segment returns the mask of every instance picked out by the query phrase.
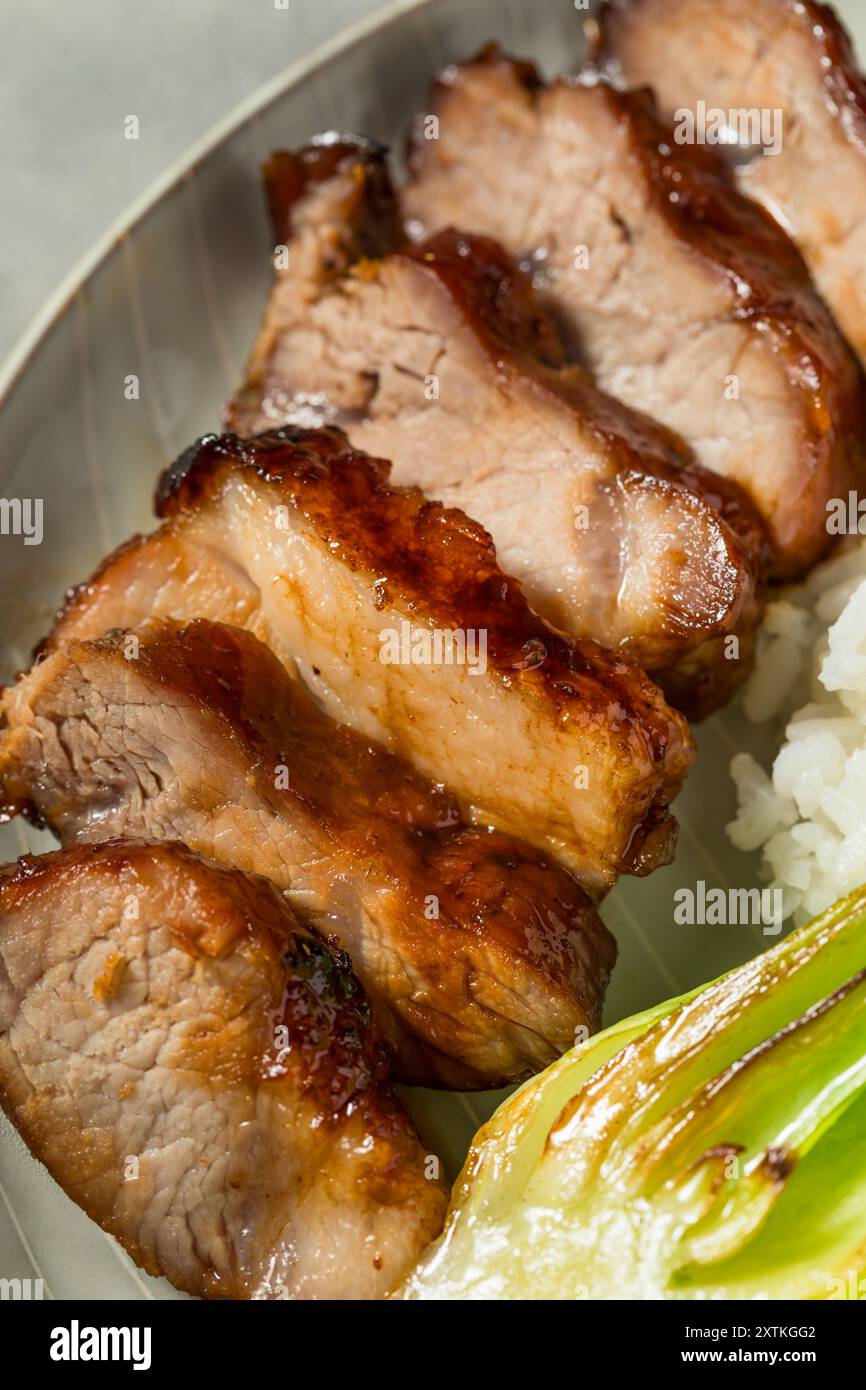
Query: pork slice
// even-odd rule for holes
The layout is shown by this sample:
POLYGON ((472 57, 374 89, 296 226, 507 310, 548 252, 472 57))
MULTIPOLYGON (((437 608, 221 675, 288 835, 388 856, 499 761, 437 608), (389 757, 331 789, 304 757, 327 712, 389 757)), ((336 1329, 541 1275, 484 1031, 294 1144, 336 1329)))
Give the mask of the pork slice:
POLYGON ((334 203, 323 196, 328 183, 305 183, 300 175, 275 187, 269 167, 304 167, 308 151, 276 156, 265 172, 276 228, 288 228, 289 264, 278 271, 263 326, 251 356, 247 379, 226 413, 230 428, 249 435, 283 422, 308 423, 312 409, 344 426, 354 444, 392 460, 392 475, 399 484, 415 484, 449 506, 458 505, 491 531, 502 566, 520 580, 533 607, 554 626, 624 649, 645 669, 660 672, 702 648, 690 664, 690 682, 678 681, 690 716, 722 704, 749 670, 751 635, 760 615, 764 532, 756 511, 742 490, 691 463, 686 447, 670 433, 603 394, 581 368, 566 365, 558 331, 534 296, 528 275, 492 240, 448 231, 418 245, 371 258, 370 247, 335 276, 329 239, 323 242, 319 277, 308 244, 316 208, 334 203))
POLYGON ((829 548, 826 501, 845 494, 862 466, 863 380, 857 364, 820 299, 796 248, 770 215, 738 192, 724 163, 709 150, 676 144, 671 126, 657 117, 649 92, 617 90, 599 81, 564 79, 546 88, 532 67, 512 61, 493 47, 465 66, 446 69, 429 104, 438 119, 438 138, 425 140, 416 124, 404 203, 419 235, 455 224, 499 238, 510 252, 524 256, 571 336, 571 346, 607 391, 683 435, 702 465, 740 484, 756 503, 771 533, 776 577, 800 574, 829 548))
POLYGON ((727 0, 723 6, 710 0, 619 0, 603 9, 595 57, 618 79, 653 85, 662 108, 673 115, 691 112, 723 113, 727 146, 741 190, 764 205, 798 244, 820 291, 862 361, 866 360, 866 83, 858 70, 849 37, 831 7, 808 0, 727 0))
POLYGON ((399 1077, 404 1081, 464 1088, 501 1086, 539 1070, 597 1026, 616 947, 584 891, 564 868, 513 837, 464 825, 450 792, 419 777, 402 760, 329 718, 261 643, 246 631, 199 621, 184 628, 159 622, 92 642, 74 641, 39 664, 5 696, 6 731, 0 743, 0 775, 8 803, 28 806, 67 843, 130 835, 175 839, 234 868, 266 876, 319 931, 349 954, 372 1002, 382 1033, 395 1050, 399 1077))
MULTIPOLYGON (((264 184, 275 242, 274 266, 285 298, 296 315, 302 318, 323 292, 339 284, 349 268, 368 258, 377 258, 401 247, 406 238, 383 147, 363 137, 332 132, 322 136, 296 153, 277 151, 263 165, 264 184)), ((232 412, 237 420, 254 414, 259 418, 255 429, 229 425, 248 435, 286 422, 285 398, 268 370, 266 337, 261 338, 248 364, 248 382, 235 395, 232 412), (271 375, 269 392, 259 390, 259 377, 271 375)), ((290 402, 294 421, 312 427, 327 422, 333 414, 317 383, 306 394, 294 393, 290 402)), ((361 385, 360 400, 367 394, 367 382, 361 385)))
POLYGON ((181 458, 160 486, 161 532, 123 548, 73 595, 46 647, 157 617, 240 622, 269 645, 287 668, 297 670, 331 716, 405 757, 426 777, 450 784, 470 819, 517 835, 562 858, 594 896, 602 894, 621 872, 645 873, 672 856, 675 825, 667 809, 694 757, 694 744, 684 719, 668 706, 658 688, 624 655, 609 653, 591 641, 569 641, 534 615, 517 584, 500 569, 489 535, 461 512, 429 501, 417 490, 390 486, 387 464, 351 450, 341 430, 287 427, 244 442, 233 436, 207 437, 181 458))
POLYGON ((117 840, 19 860, 0 869, 0 1102, 30 1148, 72 1198, 147 1270, 195 1296, 241 1298, 382 1298, 409 1270, 442 1223, 447 1198, 413 1128, 388 1086, 386 1053, 370 1021, 369 1006, 347 962, 304 929, 272 886, 205 861, 180 844, 117 840))

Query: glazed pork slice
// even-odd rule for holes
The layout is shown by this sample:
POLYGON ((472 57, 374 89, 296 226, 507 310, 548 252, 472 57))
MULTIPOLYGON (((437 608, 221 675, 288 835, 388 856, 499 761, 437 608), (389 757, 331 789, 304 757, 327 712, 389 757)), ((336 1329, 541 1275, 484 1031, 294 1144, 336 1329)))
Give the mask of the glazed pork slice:
MULTIPOLYGON (((339 280, 349 266, 366 257, 378 257, 405 244, 405 234, 388 167, 385 147, 362 136, 330 132, 319 136, 292 157, 278 151, 266 163, 263 170, 268 207, 277 245, 274 265, 290 276, 300 299, 312 304, 318 296, 323 279, 339 280)), ((310 407, 316 408, 315 392, 310 407)))
POLYGON ((739 194, 723 162, 707 149, 675 144, 672 127, 658 119, 649 93, 620 91, 598 81, 563 79, 546 88, 533 67, 488 48, 473 62, 444 71, 427 109, 438 119, 438 138, 424 139, 425 121, 416 122, 404 203, 418 237, 452 224, 497 237, 512 254, 526 257, 570 337, 570 348, 592 371, 602 388, 682 434, 702 465, 740 484, 754 499, 771 533, 776 577, 791 577, 805 571, 829 546, 826 503, 846 494, 862 463, 863 402, 861 372, 814 288, 799 252, 765 210, 739 194))
POLYGON ((372 258, 369 236, 350 259, 359 202, 352 202, 341 238, 343 274, 334 273, 334 247, 342 185, 349 167, 382 169, 366 178, 380 205, 387 173, 380 152, 344 144, 343 162, 332 172, 333 145, 323 170, 316 147, 272 156, 265 171, 276 236, 287 238, 288 264, 277 273, 268 311, 249 365, 248 379, 228 409, 227 424, 246 436, 287 421, 308 423, 312 410, 343 425, 354 445, 392 460, 392 478, 466 511, 491 532, 501 564, 520 581, 533 608, 555 626, 627 651, 645 670, 660 671, 701 647, 700 669, 686 693, 690 715, 720 705, 749 668, 746 649, 728 661, 724 638, 735 631, 747 649, 762 607, 757 594, 764 542, 763 528, 749 500, 738 488, 688 462, 685 445, 599 391, 583 369, 566 365, 556 326, 535 300, 529 277, 491 240, 448 231, 428 241, 388 253, 390 233, 382 238, 379 260, 372 258), (316 212, 322 219, 318 265, 312 243, 316 212))
POLYGON ((241 1299, 301 1298, 366 1299, 382 1297, 407 1273, 443 1222, 445 1191, 387 1080, 387 1054, 370 1020, 369 1007, 347 961, 305 930, 272 886, 205 861, 180 844, 113 841, 31 857, 0 868, 0 1101, 30 1149, 74 1200, 145 1268, 192 1295, 241 1299))
POLYGON ((820 290, 861 360, 866 362, 866 83, 858 70, 849 38, 831 7, 806 0, 619 0, 604 7, 596 58, 613 77, 653 85, 662 108, 673 116, 689 111, 722 123, 741 190, 764 205, 797 242, 820 290))
POLYGON ((158 623, 90 642, 74 642, 35 666, 4 698, 6 730, 0 742, 0 775, 8 803, 28 806, 67 843, 130 835, 177 839, 231 867, 263 875, 283 890, 299 913, 352 958, 404 1081, 464 1088, 504 1085, 539 1070, 597 1026, 616 947, 583 890, 563 867, 509 835, 466 826, 448 790, 423 780, 396 756, 332 721, 258 640, 243 630, 197 621, 185 628, 158 623))
POLYGON ((386 464, 351 449, 341 430, 288 427, 244 442, 232 436, 208 437, 188 451, 162 481, 159 500, 164 529, 122 548, 71 599, 47 645, 136 625, 150 617, 205 618, 246 626, 304 679, 330 715, 403 756, 426 777, 451 785, 469 818, 519 836, 564 859, 594 896, 602 894, 621 872, 646 872, 671 857, 675 825, 667 808, 694 756, 686 722, 667 705, 660 691, 630 660, 587 641, 568 641, 532 613, 517 583, 500 569, 488 533, 462 513, 429 501, 418 490, 391 487, 386 464))

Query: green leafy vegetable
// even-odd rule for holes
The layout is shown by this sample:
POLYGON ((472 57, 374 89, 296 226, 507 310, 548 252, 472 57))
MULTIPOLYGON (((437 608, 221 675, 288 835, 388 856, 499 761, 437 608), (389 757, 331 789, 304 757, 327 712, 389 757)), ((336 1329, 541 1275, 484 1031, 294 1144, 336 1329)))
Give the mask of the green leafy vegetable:
POLYGON ((866 1295, 866 894, 865 887, 763 955, 700 990, 620 1023, 577 1048, 510 1097, 478 1133, 457 1183, 446 1228, 398 1296, 413 1299, 500 1298, 834 1298, 866 1295))

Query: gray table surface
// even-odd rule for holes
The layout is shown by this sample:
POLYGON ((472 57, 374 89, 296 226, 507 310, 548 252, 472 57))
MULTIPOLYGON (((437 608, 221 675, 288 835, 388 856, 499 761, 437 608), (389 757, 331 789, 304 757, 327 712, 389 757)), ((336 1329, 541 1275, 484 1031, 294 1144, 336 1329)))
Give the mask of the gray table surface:
POLYGON ((326 39, 379 7, 383 0, 288 0, 288 9, 278 9, 274 0, 0 0, 0 363, 58 283, 123 210, 194 141, 240 100, 326 39), (124 138, 124 118, 132 114, 139 118, 140 139, 124 138))
MULTIPOLYGON (((0 0, 0 201, 0 362, 64 275, 132 201, 195 140, 241 99, 327 38, 376 9, 382 0, 288 0, 288 9, 276 8, 286 0, 0 0), (140 140, 124 139, 124 118, 139 117, 140 140)), ((866 0, 839 0, 837 7, 866 52, 866 0)))

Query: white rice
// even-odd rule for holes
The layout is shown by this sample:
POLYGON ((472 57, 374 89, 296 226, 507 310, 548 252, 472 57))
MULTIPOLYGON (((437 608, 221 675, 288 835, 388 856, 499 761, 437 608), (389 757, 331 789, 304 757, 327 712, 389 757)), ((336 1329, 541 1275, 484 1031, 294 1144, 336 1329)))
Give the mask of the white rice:
POLYGON ((740 804, 737 818, 727 827, 731 840, 740 850, 763 850, 764 876, 782 891, 783 913, 804 921, 866 881, 866 541, 857 538, 802 583, 771 603, 760 639, 755 672, 744 694, 743 707, 751 721, 788 720, 779 749, 768 773, 749 753, 737 754, 730 765, 740 804))

